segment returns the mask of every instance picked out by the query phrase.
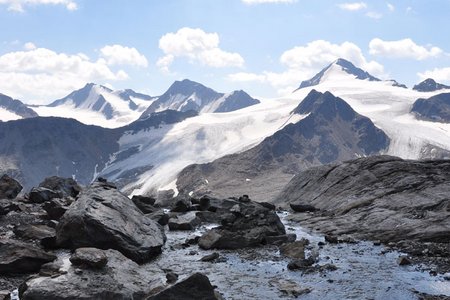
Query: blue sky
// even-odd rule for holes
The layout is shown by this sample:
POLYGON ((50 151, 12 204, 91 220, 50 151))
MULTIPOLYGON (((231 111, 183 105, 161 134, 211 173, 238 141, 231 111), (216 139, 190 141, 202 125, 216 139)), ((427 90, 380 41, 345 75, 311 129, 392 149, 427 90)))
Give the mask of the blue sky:
POLYGON ((429 76, 443 83, 450 83, 450 41, 448 37, 450 0, 357 1, 265 0, 0 0, 0 92, 30 103, 48 103, 89 82, 104 84, 116 89, 131 88, 154 96, 164 92, 174 80, 187 78, 200 82, 221 92, 242 89, 257 97, 274 97, 287 93, 338 57, 344 57, 378 77, 385 79, 393 78, 410 86, 429 76))

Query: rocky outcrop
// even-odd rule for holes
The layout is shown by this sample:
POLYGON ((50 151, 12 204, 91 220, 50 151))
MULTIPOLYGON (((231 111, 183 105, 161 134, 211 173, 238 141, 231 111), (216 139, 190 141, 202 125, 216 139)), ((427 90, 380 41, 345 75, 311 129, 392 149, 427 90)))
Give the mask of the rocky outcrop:
POLYGON ((301 202, 318 208, 321 212, 314 214, 298 214, 292 218, 301 221, 303 225, 308 225, 335 236, 345 233, 350 233, 362 238, 367 238, 386 242, 406 239, 420 241, 441 242, 450 243, 450 221, 448 217, 450 206, 448 195, 450 188, 450 162, 446 160, 419 161, 407 160, 389 156, 376 156, 348 161, 340 164, 315 167, 307 170, 296 175, 277 198, 276 203, 286 205, 292 202, 301 202))
POLYGON ((17 274, 38 272, 42 264, 50 262, 56 259, 56 256, 48 253, 30 244, 26 244, 18 241, 10 240, 2 240, 0 243, 0 274, 17 274))
POLYGON ((71 248, 92 247, 103 249, 116 249, 131 259, 139 263, 146 262, 159 254, 165 241, 165 236, 159 224, 144 215, 128 198, 106 182, 96 182, 81 193, 76 200, 62 217, 57 227, 57 243, 62 246, 71 248))
POLYGON ((390 141, 387 135, 368 118, 357 113, 342 99, 334 96, 328 92, 323 93, 312 90, 292 113, 306 116, 297 123, 288 125, 271 136, 267 137, 258 145, 246 151, 226 156, 209 163, 190 165, 178 174, 177 187, 180 193, 197 195, 208 194, 218 197, 228 196, 230 189, 235 193, 247 193, 263 201, 271 201, 292 178, 295 174, 312 166, 342 161, 364 156, 380 154, 388 148, 390 141))
POLYGON ((31 203, 41 204, 51 200, 60 197, 58 193, 50 189, 42 187, 38 187, 36 188, 32 188, 29 194, 28 198, 31 203))
POLYGON ((39 184, 39 188, 40 187, 46 188, 54 191, 58 193, 59 198, 71 197, 75 198, 79 194, 82 189, 74 179, 70 178, 64 178, 56 176, 52 176, 51 177, 47 177, 44 181, 39 184))
POLYGON ((153 290, 161 290, 164 285, 162 278, 162 272, 156 269, 147 272, 142 269, 134 262, 128 259, 119 252, 115 250, 105 250, 104 254, 107 258, 107 264, 100 269, 96 268, 86 268, 80 269, 78 266, 67 264, 64 259, 59 259, 56 264, 56 274, 50 277, 39 277, 28 280, 20 287, 20 299, 27 300, 43 299, 56 300, 90 299, 94 300, 129 299, 142 300, 151 295, 153 290))
POLYGON ((450 86, 448 86, 438 83, 434 80, 430 78, 428 78, 413 87, 413 91, 414 90, 421 92, 431 92, 443 89, 450 89, 450 86))
POLYGON ((142 212, 146 214, 155 212, 157 209, 153 206, 155 203, 156 199, 152 198, 154 197, 149 197, 145 196, 135 195, 136 196, 132 196, 132 201, 142 212))
POLYGON ((12 199, 16 198, 19 193, 21 192, 22 188, 21 184, 17 181, 9 176, 5 174, 0 178, 0 199, 12 199))
POLYGON ((249 202, 245 203, 236 201, 234 205, 229 209, 227 213, 221 215, 222 221, 222 225, 212 229, 203 234, 199 241, 199 246, 204 249, 238 249, 248 247, 255 247, 267 242, 267 237, 284 235, 286 234, 284 226, 275 212, 255 202, 249 202))
POLYGON ((165 290, 154 296, 148 298, 148 300, 192 300, 196 299, 209 300, 218 300, 215 293, 214 288, 211 284, 207 276, 200 273, 195 273, 186 279, 165 290))
POLYGON ((450 93, 443 93, 431 97, 427 99, 419 99, 414 102, 411 112, 415 114, 418 118, 431 121, 449 123, 450 121, 450 93))

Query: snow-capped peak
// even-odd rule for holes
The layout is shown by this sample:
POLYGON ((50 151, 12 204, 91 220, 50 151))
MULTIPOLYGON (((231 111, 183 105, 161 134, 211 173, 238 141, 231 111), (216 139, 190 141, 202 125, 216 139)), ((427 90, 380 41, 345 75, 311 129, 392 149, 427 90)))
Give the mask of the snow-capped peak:
POLYGON ((450 89, 450 86, 438 83, 433 79, 432 78, 428 78, 413 87, 413 91, 414 90, 421 92, 431 92, 439 90, 448 89, 450 89))

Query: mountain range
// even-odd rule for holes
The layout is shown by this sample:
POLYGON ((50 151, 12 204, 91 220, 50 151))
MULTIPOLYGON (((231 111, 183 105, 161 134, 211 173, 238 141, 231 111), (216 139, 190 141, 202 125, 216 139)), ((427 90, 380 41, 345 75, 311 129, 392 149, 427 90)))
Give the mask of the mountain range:
POLYGON ((127 90, 115 91, 103 86, 91 84, 45 106, 8 105, 1 103, 0 108, 26 119, 0 123, 0 172, 15 175, 22 179, 26 188, 36 185, 43 177, 54 175, 76 178, 82 184, 88 183, 99 175, 117 183, 127 194, 153 194, 163 196, 171 195, 208 193, 222 195, 229 192, 257 194, 260 199, 268 200, 284 186, 296 173, 312 166, 378 154, 387 154, 407 158, 450 158, 450 127, 447 116, 449 105, 444 87, 435 84, 435 90, 408 89, 394 81, 383 81, 343 59, 338 59, 309 80, 303 82, 288 98, 256 100, 243 91, 220 93, 190 80, 177 81, 161 96, 153 97, 127 90), (19 109, 30 108, 29 114, 19 115, 19 109), (110 129, 87 124, 101 125, 110 129), (35 117, 41 115, 58 117, 35 117), (60 118, 70 116, 78 119, 60 118))

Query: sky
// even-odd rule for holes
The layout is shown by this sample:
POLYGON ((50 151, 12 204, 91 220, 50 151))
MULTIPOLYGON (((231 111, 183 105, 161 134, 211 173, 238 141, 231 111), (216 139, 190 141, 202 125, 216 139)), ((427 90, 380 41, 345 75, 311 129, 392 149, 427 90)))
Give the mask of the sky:
POLYGON ((221 92, 243 89, 254 97, 269 98, 287 95, 304 80, 308 79, 337 58, 344 58, 381 79, 394 79, 410 87, 429 76, 442 83, 450 84, 450 39, 448 33, 450 26, 450 0, 351 1, 309 0, 67 0, 0 0, 0 92, 29 104, 47 104, 66 95, 92 81, 115 89, 129 88, 154 96, 160 95, 176 80, 191 79, 221 92))

